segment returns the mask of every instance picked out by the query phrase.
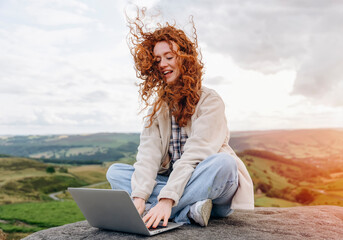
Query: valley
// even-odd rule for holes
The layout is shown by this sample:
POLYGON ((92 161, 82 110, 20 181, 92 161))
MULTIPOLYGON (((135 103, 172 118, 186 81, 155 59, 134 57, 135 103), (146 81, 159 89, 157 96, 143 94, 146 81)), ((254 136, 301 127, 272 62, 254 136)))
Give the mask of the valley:
MULTIPOLYGON (((134 164, 140 134, 127 134, 102 133, 98 134, 78 135, 22 136, 0 136, 0 228, 12 239, 19 239, 33 232, 44 229, 85 219, 66 189, 70 187, 81 187, 110 188, 105 178, 108 167, 115 162, 134 164)), ((234 132, 229 143, 245 164, 254 182, 255 200, 255 207, 286 207, 320 205, 332 205, 343 206, 343 131, 339 129, 314 129, 310 130, 293 130, 242 132, 234 132)))

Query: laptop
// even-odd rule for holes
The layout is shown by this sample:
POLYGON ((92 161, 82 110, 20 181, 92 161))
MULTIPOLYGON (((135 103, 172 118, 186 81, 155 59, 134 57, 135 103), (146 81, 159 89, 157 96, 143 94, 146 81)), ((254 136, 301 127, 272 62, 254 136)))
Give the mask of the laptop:
POLYGON ((129 195, 126 191, 121 190, 103 189, 77 188, 68 188, 68 189, 78 206, 90 225, 97 228, 122 232, 140 234, 150 236, 182 226, 182 224, 172 222, 168 222, 167 227, 162 227, 162 221, 158 227, 149 229, 147 228, 129 195))

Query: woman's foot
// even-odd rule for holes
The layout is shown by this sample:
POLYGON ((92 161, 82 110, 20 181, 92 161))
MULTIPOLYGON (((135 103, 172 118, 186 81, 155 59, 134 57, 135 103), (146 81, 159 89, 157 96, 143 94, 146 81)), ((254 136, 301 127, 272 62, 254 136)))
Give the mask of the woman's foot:
POLYGON ((206 200, 199 201, 195 203, 190 207, 190 212, 189 210, 188 216, 201 226, 206 227, 208 224, 209 219, 211 214, 212 206, 212 200, 210 199, 204 199, 206 200))

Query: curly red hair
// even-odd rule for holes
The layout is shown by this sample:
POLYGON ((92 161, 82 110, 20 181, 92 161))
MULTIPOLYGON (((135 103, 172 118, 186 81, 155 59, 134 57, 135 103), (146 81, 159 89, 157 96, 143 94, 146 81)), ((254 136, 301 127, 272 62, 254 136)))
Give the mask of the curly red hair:
POLYGON ((190 41, 184 32, 167 22, 163 27, 160 23, 154 31, 149 31, 140 18, 144 18, 145 9, 141 10, 142 15, 140 16, 138 11, 137 17, 133 20, 128 19, 130 31, 128 38, 128 42, 131 53, 134 59, 136 74, 137 77, 143 80, 139 85, 140 89, 139 91, 141 99, 145 104, 144 110, 149 106, 152 106, 152 112, 145 117, 150 117, 150 123, 148 127, 152 126, 153 118, 158 111, 166 104, 180 127, 184 127, 191 118, 195 111, 195 108, 200 98, 200 94, 203 66, 201 59, 201 54, 197 52, 198 47, 196 31, 193 20, 191 19, 193 26, 194 42, 190 41), (180 73, 179 79, 172 83, 167 83, 164 81, 153 53, 156 42, 166 41, 169 45, 171 50, 177 56, 180 73), (178 51, 173 51, 172 42, 176 43, 178 47, 178 51), (150 104, 152 97, 155 97, 155 101, 150 104))

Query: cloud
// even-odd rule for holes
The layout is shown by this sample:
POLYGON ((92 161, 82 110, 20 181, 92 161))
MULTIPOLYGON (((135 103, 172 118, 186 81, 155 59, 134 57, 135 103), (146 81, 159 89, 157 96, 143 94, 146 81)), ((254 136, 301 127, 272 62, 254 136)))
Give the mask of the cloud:
POLYGON ((338 66, 342 64, 343 52, 343 2, 337 1, 306 0, 300 1, 266 0, 256 1, 252 0, 238 1, 234 0, 210 2, 201 0, 195 1, 186 0, 181 2, 166 1, 155 5, 161 9, 167 20, 176 19, 180 26, 185 26, 189 15, 194 15, 200 41, 211 51, 230 55, 239 66, 246 69, 259 71, 266 74, 270 74, 287 69, 297 69, 297 75, 293 93, 303 95, 316 103, 320 102, 327 105, 343 106, 343 94, 335 94, 343 91, 342 83, 343 79, 343 69, 338 66))
POLYGON ((209 77, 205 79, 206 83, 211 85, 215 85, 226 84, 231 83, 229 82, 222 76, 216 76, 214 77, 209 77))
MULTIPOLYGON (((139 103, 133 61, 125 41, 128 30, 123 12, 129 1, 123 0, 113 1, 39 0, 21 1, 0 1, 0 133, 70 133, 112 131, 140 131, 144 114, 137 116, 139 103)), ((219 92, 228 107, 229 117, 236 129, 277 128, 284 126, 297 125, 301 117, 320 115, 323 103, 333 108, 323 112, 328 119, 320 120, 332 125, 334 116, 342 116, 343 103, 342 92, 343 87, 341 66, 342 33, 338 29, 342 22, 342 8, 338 1, 287 1, 217 0, 213 2, 197 0, 172 1, 152 0, 147 1, 133 0, 138 6, 160 6, 161 14, 157 19, 174 20, 192 36, 192 30, 188 15, 193 14, 204 58, 205 68, 204 85, 208 84, 219 92), (299 101, 299 105, 286 107, 299 101), (253 119, 250 124, 246 118, 253 119)), ((150 18, 152 24, 157 22, 150 18)))
POLYGON ((336 34, 332 34, 328 35, 315 37, 312 41, 313 48, 310 56, 305 60, 303 62, 297 73, 296 80, 294 85, 293 94, 301 94, 312 98, 317 103, 330 104, 334 106, 343 106, 343 71, 342 67, 343 61, 343 35, 336 34))
POLYGON ((93 91, 85 95, 84 98, 86 101, 95 102, 99 102, 104 101, 109 99, 109 97, 108 93, 102 90, 96 90, 98 91, 93 91))
POLYGON ((138 131, 137 125, 137 93, 131 59, 125 40, 125 23, 122 13, 122 8, 117 7, 116 3, 122 6, 123 2, 110 2, 95 4, 84 3, 80 1, 43 1, 38 0, 27 2, 12 1, 2 5, 0 12, 0 102, 2 102, 0 109, 0 130, 19 132, 14 129, 34 129, 40 133, 39 126, 47 132, 51 128, 55 128, 65 132, 70 130, 74 131, 88 131, 87 124, 93 126, 94 131, 115 129, 112 125, 116 126, 118 131, 138 131), (117 117, 119 113, 124 117, 117 117), (117 123, 120 119, 124 123, 117 123))
POLYGON ((56 26, 70 24, 86 24, 90 23, 94 21, 94 19, 87 17, 86 14, 93 11, 89 6, 82 2, 73 0, 59 0, 48 1, 36 0, 34 1, 30 1, 30 3, 25 5, 24 9, 30 19, 32 24, 35 24, 49 26, 56 26))

